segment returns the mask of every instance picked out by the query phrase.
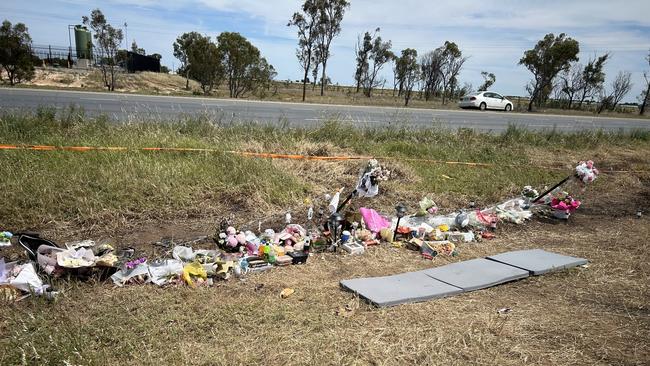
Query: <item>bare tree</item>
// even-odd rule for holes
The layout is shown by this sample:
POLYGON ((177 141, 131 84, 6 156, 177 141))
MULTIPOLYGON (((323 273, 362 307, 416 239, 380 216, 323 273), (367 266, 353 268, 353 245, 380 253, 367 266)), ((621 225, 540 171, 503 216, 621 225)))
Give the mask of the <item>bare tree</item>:
POLYGON ((631 89, 633 85, 631 82, 631 73, 620 71, 615 80, 611 83, 611 92, 608 94, 604 89, 601 95, 600 106, 598 110, 598 115, 606 108, 613 111, 627 93, 628 94, 631 89))
POLYGON ((334 38, 340 34, 341 30, 341 23, 346 9, 351 5, 347 0, 318 0, 318 5, 320 18, 318 23, 319 27, 317 41, 317 45, 320 64, 322 65, 321 90, 321 95, 323 97, 327 79, 326 74, 327 63, 331 55, 330 50, 331 43, 334 38))
POLYGON ((583 75, 584 70, 581 64, 576 63, 569 69, 562 71, 559 76, 559 81, 558 90, 560 94, 566 96, 566 108, 571 110, 572 103, 579 92, 585 89, 586 85, 583 75))
POLYGON ((292 18, 287 25, 298 27, 298 47, 296 51, 296 55, 304 72, 303 81, 303 90, 302 101, 305 101, 306 93, 306 85, 309 72, 312 66, 312 61, 313 53, 319 33, 319 29, 318 25, 319 19, 319 14, 317 0, 306 0, 302 6, 301 11, 293 14, 292 18))

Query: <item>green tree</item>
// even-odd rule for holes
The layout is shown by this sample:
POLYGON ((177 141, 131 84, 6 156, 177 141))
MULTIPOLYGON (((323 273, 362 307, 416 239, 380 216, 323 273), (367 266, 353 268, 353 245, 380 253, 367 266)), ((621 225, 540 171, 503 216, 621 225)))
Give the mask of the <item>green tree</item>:
POLYGON ((166 66, 165 65, 161 65, 160 69, 160 73, 170 74, 168 73, 170 73, 170 69, 166 66))
POLYGON ((273 80, 277 75, 277 73, 272 65, 269 64, 266 59, 262 57, 255 63, 251 66, 250 70, 249 75, 245 80, 246 86, 246 90, 250 91, 254 93, 263 89, 270 89, 273 80))
POLYGON ((91 12, 91 17, 82 16, 83 23, 91 28, 94 34, 93 36, 96 40, 100 58, 100 66, 104 83, 108 90, 113 91, 115 87, 116 77, 117 57, 119 46, 123 39, 122 30, 112 27, 107 21, 100 9, 96 9, 91 12))
POLYGON ((230 97, 235 98, 242 97, 248 92, 258 89, 258 85, 267 85, 275 74, 273 67, 263 58, 261 58, 259 50, 244 37, 238 33, 228 32, 223 32, 217 38, 219 53, 221 59, 223 71, 228 83, 230 97))
POLYGON ((355 46, 356 64, 356 68, 354 76, 354 79, 356 83, 356 93, 358 93, 363 82, 364 75, 366 74, 369 66, 368 58, 373 46, 372 40, 380 30, 378 27, 372 35, 368 32, 365 32, 363 39, 358 35, 357 43, 355 46))
POLYGON ((419 66, 417 63, 417 51, 414 49, 408 48, 401 51, 401 56, 396 56, 393 61, 394 61, 394 78, 395 88, 398 92, 397 96, 401 96, 405 90, 405 85, 406 79, 412 71, 410 68, 413 65, 419 66))
POLYGON ((574 61, 578 61, 579 43, 575 40, 562 33, 556 37, 553 33, 549 33, 543 39, 538 42, 534 48, 524 52, 524 56, 520 59, 519 64, 524 66, 533 74, 533 78, 527 87, 530 95, 530 101, 528 107, 528 111, 532 110, 533 103, 540 103, 552 88, 554 79, 561 71, 570 67, 570 63, 574 61))
MULTIPOLYGON (((644 74, 645 86, 645 91, 643 91, 639 97, 640 101, 640 115, 643 115, 647 106, 650 101, 650 70, 645 70, 643 76, 644 74)), ((646 58, 649 67, 650 65, 650 49, 646 58)))
POLYGON ((372 42, 372 47, 368 54, 368 65, 365 70, 362 80, 365 95, 370 99, 373 88, 381 85, 385 80, 378 78, 378 74, 385 64, 395 58, 395 56, 391 49, 392 45, 391 41, 383 42, 381 37, 377 35, 374 38, 372 42))
POLYGON ((177 38, 173 45, 173 52, 174 56, 182 63, 177 72, 177 73, 186 77, 186 89, 189 90, 189 51, 195 41, 203 37, 200 33, 196 32, 191 32, 183 34, 177 38))
POLYGON ((222 65, 220 52, 216 44, 212 42, 208 36, 201 36, 195 40, 187 51, 188 73, 189 77, 199 82, 201 89, 205 95, 210 94, 212 90, 222 82, 224 74, 222 65))
POLYGON ((306 86, 309 72, 313 66, 312 63, 313 54, 319 34, 319 22, 320 20, 317 0, 305 0, 299 12, 294 13, 287 26, 295 26, 298 30, 298 47, 296 51, 296 55, 299 61, 300 65, 304 72, 303 81, 303 90, 302 101, 305 101, 306 93, 306 86))
POLYGON ((488 73, 487 71, 483 71, 482 70, 481 75, 484 79, 484 81, 482 85, 478 88, 478 91, 486 91, 494 84, 496 80, 496 76, 492 73, 488 73))
POLYGON ((345 0, 317 0, 319 14, 317 43, 318 55, 318 62, 322 65, 321 88, 321 96, 323 96, 327 80, 326 73, 327 63, 331 55, 330 50, 331 43, 334 38, 340 34, 341 30, 341 24, 345 11, 350 5, 349 1, 345 0))
POLYGON ((403 93, 405 101, 405 106, 407 106, 411 98, 412 91, 419 78, 419 66, 417 62, 417 50, 408 48, 401 51, 401 56, 397 58, 396 64, 399 63, 400 89, 403 93))
POLYGON ((442 75, 441 69, 444 63, 444 47, 440 47, 423 55, 420 61, 421 76, 422 82, 422 88, 425 100, 428 101, 440 90, 442 75))
POLYGON ((601 90, 602 90, 605 79, 605 75, 603 68, 610 56, 609 52, 604 54, 604 55, 590 60, 582 71, 580 85, 582 88, 579 92, 580 96, 578 106, 580 109, 586 98, 592 98, 601 90))
POLYGON ((446 105, 446 96, 448 95, 451 97, 456 89, 458 76, 467 58, 462 56, 462 52, 457 45, 453 42, 446 41, 442 53, 442 63, 440 69, 440 79, 442 83, 442 103, 446 105))
POLYGON ((135 38, 132 42, 131 47, 131 52, 141 55, 146 55, 146 53, 145 49, 141 48, 137 45, 135 38))
POLYGON ((34 75, 34 66, 31 48, 32 41, 27 28, 23 23, 17 23, 13 26, 8 20, 4 20, 0 29, 0 65, 5 71, 11 86, 26 80, 31 80, 34 75))

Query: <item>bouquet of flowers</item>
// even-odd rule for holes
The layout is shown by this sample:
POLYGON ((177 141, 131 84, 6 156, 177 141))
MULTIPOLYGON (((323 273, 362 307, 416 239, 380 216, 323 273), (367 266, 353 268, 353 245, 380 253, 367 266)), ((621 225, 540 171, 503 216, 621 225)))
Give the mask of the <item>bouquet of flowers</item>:
POLYGON ((144 257, 136 259, 129 261, 127 261, 124 265, 125 269, 127 270, 131 270, 135 268, 139 265, 145 263, 147 259, 144 257))
POLYGON ((532 188, 532 186, 524 186, 522 191, 521 193, 522 197, 527 198, 533 199, 537 197, 539 195, 538 191, 532 188))
POLYGON ((575 200, 571 195, 566 192, 561 192, 553 197, 550 204, 551 208, 555 210, 563 212, 567 214, 573 213, 581 204, 580 200, 575 200))
POLYGON ((594 165, 593 161, 590 160, 586 161, 580 161, 578 165, 576 166, 575 171, 576 176, 583 184, 587 184, 593 182, 597 177, 599 173, 598 169, 594 165))
POLYGON ((378 185, 380 181, 386 181, 390 176, 391 172, 388 170, 382 167, 376 159, 370 159, 365 168, 362 172, 357 184, 356 189, 357 195, 360 197, 375 197, 378 193, 378 185))

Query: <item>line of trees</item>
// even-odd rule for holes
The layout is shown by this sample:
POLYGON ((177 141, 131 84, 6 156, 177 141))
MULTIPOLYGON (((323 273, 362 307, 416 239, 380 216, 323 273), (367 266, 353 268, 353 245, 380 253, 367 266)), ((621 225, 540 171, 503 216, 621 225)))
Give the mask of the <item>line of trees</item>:
MULTIPOLYGON (((615 110, 621 101, 632 90, 631 73, 626 71, 620 71, 609 85, 605 85, 606 77, 604 67, 611 56, 609 53, 592 57, 584 66, 578 62, 579 42, 562 33, 556 36, 550 32, 531 49, 524 52, 519 64, 525 66, 534 76, 525 87, 530 96, 527 111, 532 111, 534 105, 538 107, 549 104, 550 95, 555 94, 554 102, 559 104, 561 108, 569 109, 573 108, 582 109, 585 103, 597 102, 596 112, 600 114, 605 110, 615 110)), ((650 84, 647 71, 644 75, 647 86, 639 97, 640 107, 640 114, 644 114, 647 103, 650 84)), ((647 60, 650 64, 650 53, 647 60)))
POLYGON ((260 53, 260 51, 243 36, 235 32, 222 32, 214 43, 209 36, 202 35, 197 32, 188 32, 178 37, 173 46, 174 50, 174 56, 181 61, 181 65, 177 72, 186 77, 186 88, 189 88, 189 79, 195 79, 199 84, 204 94, 209 94, 225 81, 231 98, 240 98, 264 88, 269 88, 272 80, 277 74, 275 70, 260 53))
POLYGON ((286 26, 297 28, 298 40, 298 46, 296 50, 296 56, 303 71, 303 91, 302 98, 304 102, 306 95, 306 85, 308 81, 308 76, 311 70, 315 87, 320 67, 322 71, 320 93, 323 97, 328 79, 326 74, 327 64, 331 56, 330 50, 333 39, 341 33, 341 24, 346 10, 351 4, 346 0, 305 0, 299 11, 294 13, 286 26))
MULTIPOLYGON (((531 49, 525 51, 519 63, 530 71, 534 77, 525 85, 529 95, 528 110, 546 105, 580 109, 595 102, 597 114, 607 110, 614 110, 633 87, 630 72, 620 71, 607 85, 604 67, 612 56, 608 53, 592 56, 585 65, 579 63, 580 42, 562 33, 557 36, 550 32, 531 49)), ((392 42, 382 40, 378 27, 374 32, 365 32, 363 36, 359 35, 355 47, 355 67, 354 78, 357 94, 361 91, 369 99, 376 88, 384 86, 386 82, 381 72, 387 64, 392 63, 393 79, 393 94, 403 98, 407 106, 414 95, 426 101, 439 97, 444 105, 449 100, 473 91, 471 84, 459 85, 459 74, 468 59, 455 42, 447 41, 441 46, 420 56, 415 49, 407 48, 397 54, 392 51, 392 42)), ((182 63, 176 73, 186 77, 186 88, 189 89, 189 78, 199 83, 204 94, 209 94, 223 83, 227 85, 230 97, 239 98, 263 89, 268 89, 277 73, 255 46, 239 33, 223 32, 213 42, 210 37, 192 31, 179 36, 173 44, 174 54, 182 63)), ((296 55, 303 72, 302 101, 306 96, 306 85, 311 71, 314 90, 320 73, 320 94, 324 96, 328 82, 327 67, 330 58, 332 42, 341 33, 341 22, 351 2, 344 0, 304 0, 300 10, 292 15, 288 25, 297 29, 298 41, 296 55)), ((29 80, 34 76, 35 57, 32 51, 32 41, 26 26, 20 23, 13 25, 5 19, 0 29, 0 82, 5 76, 10 85, 29 80)), ((122 30, 110 25, 100 9, 94 9, 90 15, 82 17, 83 23, 91 28, 104 84, 108 90, 114 91, 119 62, 127 51, 118 49, 123 39, 122 30)), ((650 99, 650 70, 645 70, 642 92, 638 97, 640 114, 644 114, 650 99)), ((482 71, 483 83, 479 86, 478 91, 488 90, 497 81, 494 73, 482 71)), ((139 47, 134 39, 131 45, 132 52, 146 54, 145 50, 139 47)), ((646 58, 650 68, 650 50, 646 58)), ((158 53, 150 56, 161 58, 158 53)))

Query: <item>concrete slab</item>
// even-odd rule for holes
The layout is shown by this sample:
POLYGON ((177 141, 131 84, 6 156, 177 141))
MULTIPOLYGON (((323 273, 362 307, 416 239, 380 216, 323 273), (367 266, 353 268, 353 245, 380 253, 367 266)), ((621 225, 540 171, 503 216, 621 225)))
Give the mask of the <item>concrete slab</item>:
POLYGON ((465 292, 472 291, 497 285, 503 283, 528 277, 530 272, 515 267, 490 260, 479 258, 471 260, 449 264, 447 265, 426 270, 420 272, 440 281, 462 289, 465 292))
POLYGON ((533 249, 529 250, 524 250, 508 252, 492 256, 487 257, 487 259, 506 264, 529 271, 531 275, 538 275, 582 265, 588 263, 587 259, 563 255, 550 252, 539 249, 533 249))
POLYGON ((361 278, 341 281, 340 285, 345 288, 356 293, 361 297, 365 299, 379 307, 384 307, 407 303, 418 302, 455 295, 462 292, 461 289, 439 281, 421 272, 411 272, 390 276, 367 278, 361 278))

